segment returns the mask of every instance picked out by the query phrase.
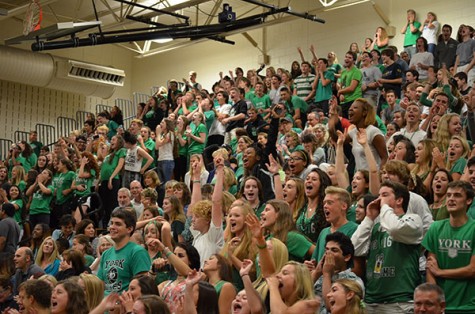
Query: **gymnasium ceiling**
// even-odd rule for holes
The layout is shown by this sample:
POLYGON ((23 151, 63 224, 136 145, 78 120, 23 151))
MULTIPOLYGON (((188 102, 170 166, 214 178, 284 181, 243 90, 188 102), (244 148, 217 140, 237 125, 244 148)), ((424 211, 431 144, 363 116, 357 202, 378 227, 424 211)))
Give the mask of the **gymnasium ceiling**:
MULTIPOLYGON (((271 11, 255 2, 261 2, 279 8, 290 7, 292 11, 300 14, 318 17, 323 13, 325 9, 348 5, 354 3, 366 2, 370 0, 339 0, 332 6, 326 8, 320 1, 328 3, 332 0, 207 0, 35 0, 40 2, 43 17, 41 24, 42 29, 64 22, 74 22, 78 23, 96 21, 96 16, 101 23, 101 31, 96 27, 74 34, 79 38, 87 38, 90 33, 121 31, 117 36, 132 35, 132 40, 113 44, 134 52, 137 57, 144 57, 206 40, 229 40, 229 35, 242 34, 252 42, 252 38, 246 32, 264 25, 272 25, 302 18, 288 13, 277 13, 265 16, 264 24, 246 26, 230 30, 226 32, 218 32, 217 36, 205 36, 201 38, 195 37, 191 42, 189 38, 181 38, 165 43, 157 43, 151 40, 134 40, 133 35, 138 32, 128 32, 132 29, 143 28, 142 34, 151 33, 147 29, 155 26, 133 19, 139 17, 146 19, 150 22, 181 27, 188 21, 188 27, 201 27, 218 24, 218 14, 223 11, 223 4, 227 3, 231 6, 238 20, 271 11), (125 1, 172 13, 172 15, 125 3, 125 1)), ((4 41, 10 38, 18 37, 23 35, 23 25, 31 0, 0 0, 0 40, 4 41)), ((23 41, 22 48, 29 49, 32 41, 27 42, 23 41)), ((57 39, 64 41, 69 39, 69 36, 57 39)))

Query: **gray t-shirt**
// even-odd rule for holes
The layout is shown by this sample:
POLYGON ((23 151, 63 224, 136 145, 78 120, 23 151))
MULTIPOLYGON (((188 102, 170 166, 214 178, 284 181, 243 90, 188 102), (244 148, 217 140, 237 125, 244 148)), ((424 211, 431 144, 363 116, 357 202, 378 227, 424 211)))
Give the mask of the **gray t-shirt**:
POLYGON ((17 222, 11 217, 7 217, 0 221, 0 237, 5 237, 6 240, 3 252, 6 252, 14 254, 19 241, 20 233, 20 228, 17 222))
MULTIPOLYGON (((348 134, 352 140, 352 152, 355 158, 356 170, 364 169, 368 169, 368 165, 366 157, 364 151, 364 147, 359 144, 357 140, 357 129, 353 128, 348 134)), ((378 152, 372 143, 376 136, 380 136, 384 137, 383 133, 376 127, 371 125, 366 128, 367 137, 369 145, 378 166, 378 169, 381 165, 381 160, 380 156, 378 152)))
POLYGON ((469 40, 458 44, 456 52, 456 55, 459 56, 459 66, 463 66, 470 63, 473 57, 473 53, 475 52, 475 42, 474 38, 469 40))
MULTIPOLYGON (((372 66, 360 69, 362 73, 363 78, 361 83, 367 86, 371 83, 375 82, 382 77, 382 74, 379 68, 375 66, 372 66)), ((378 89, 366 89, 363 94, 363 97, 366 97, 368 95, 374 95, 378 94, 378 89)))

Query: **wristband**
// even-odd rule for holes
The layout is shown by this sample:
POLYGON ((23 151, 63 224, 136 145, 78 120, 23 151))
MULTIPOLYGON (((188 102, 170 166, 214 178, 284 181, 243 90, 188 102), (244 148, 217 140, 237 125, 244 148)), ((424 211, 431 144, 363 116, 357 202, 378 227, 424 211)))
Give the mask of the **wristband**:
POLYGON ((201 183, 201 181, 199 180, 194 180, 191 182, 196 183, 201 183))
POLYGON ((273 177, 280 176, 280 173, 275 173, 274 172, 273 177))
POLYGON ((173 254, 171 251, 167 251, 169 252, 165 252, 167 253, 165 254, 167 258, 173 254))
POLYGON ((261 245, 260 245, 256 243, 257 248, 260 249, 266 249, 267 248, 267 244, 261 245))

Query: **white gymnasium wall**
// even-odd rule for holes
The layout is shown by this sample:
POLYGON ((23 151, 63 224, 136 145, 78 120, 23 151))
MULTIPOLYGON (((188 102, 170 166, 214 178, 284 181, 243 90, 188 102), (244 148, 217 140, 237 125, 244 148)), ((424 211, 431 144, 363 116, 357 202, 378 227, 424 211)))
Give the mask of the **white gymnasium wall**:
MULTIPOLYGON (((341 63, 351 42, 356 42, 361 45, 366 37, 372 37, 377 27, 386 25, 373 8, 371 1, 337 10, 316 14, 327 21, 324 25, 300 19, 282 24, 267 27, 267 53, 270 57, 270 64, 275 67, 282 67, 289 68, 292 60, 300 60, 296 47, 302 47, 306 58, 310 58, 309 45, 314 44, 319 56, 325 57, 329 51, 335 51, 341 63)), ((228 38, 237 42, 235 46, 209 41, 184 48, 142 59, 135 58, 133 62, 133 75, 134 79, 132 89, 136 91, 148 92, 151 85, 165 85, 166 81, 171 78, 180 79, 187 76, 188 71, 193 70, 198 71, 198 81, 206 88, 210 88, 217 79, 220 71, 227 72, 239 65, 245 70, 258 67, 257 56, 262 53, 255 48, 241 35, 235 35, 228 38)), ((375 0, 390 20, 390 26, 394 26, 396 30, 396 35, 389 43, 402 48, 403 36, 399 32, 406 18, 406 9, 411 8, 415 9, 423 20, 428 11, 434 11, 439 17, 441 24, 450 23, 456 31, 460 23, 468 23, 473 25, 475 20, 475 0, 416 0, 375 0)), ((262 29, 249 32, 262 48, 262 29)), ((306 0, 316 2, 319 0, 306 0)))
POLYGON ((37 123, 52 125, 56 125, 57 117, 61 116, 75 119, 77 111, 96 112, 96 104, 102 104, 112 106, 116 98, 131 99, 132 95, 132 69, 132 55, 123 49, 112 45, 107 46, 51 51, 47 53, 103 65, 111 66, 125 70, 126 74, 125 87, 117 88, 114 96, 109 99, 102 99, 98 97, 87 97, 76 93, 59 91, 4 81, 0 81, 0 138, 14 140, 14 131, 25 131, 34 130, 37 123))
MULTIPOLYGON (((189 70, 198 71, 198 78, 205 88, 209 88, 218 78, 219 71, 226 72, 240 65, 245 70, 258 67, 257 58, 262 52, 255 48, 240 34, 228 38, 237 42, 234 46, 209 41, 155 56, 141 59, 133 57, 132 53, 113 45, 53 51, 49 52, 57 55, 99 64, 114 66, 125 70, 127 75, 125 87, 118 89, 111 99, 105 100, 95 97, 87 97, 72 93, 61 92, 13 83, 0 81, 0 138, 12 139, 15 130, 26 131, 34 128, 36 123, 55 124, 58 116, 74 117, 75 112, 79 110, 95 112, 95 104, 113 105, 114 98, 131 98, 133 92, 150 93, 150 86, 164 85, 169 78, 180 79, 187 76, 189 70)), ((299 19, 283 24, 267 27, 267 53, 271 58, 271 66, 288 68, 293 60, 299 59, 296 48, 300 46, 304 49, 305 57, 310 58, 308 47, 313 43, 316 47, 319 56, 326 56, 328 51, 335 51, 341 61, 351 42, 362 43, 365 37, 371 37, 377 27, 384 24, 369 2, 333 11, 316 14, 328 21, 324 25, 299 19)), ((377 4, 386 12, 397 32, 391 42, 400 48, 403 38, 399 31, 405 20, 405 11, 409 8, 415 9, 423 18, 428 10, 438 13, 440 23, 450 23, 456 30, 461 23, 475 24, 475 0, 432 1, 428 0, 376 0, 377 4)), ((249 32, 262 49, 263 29, 249 32)), ((5 27, 0 30, 0 38, 4 38, 5 27)), ((12 27, 19 27, 20 23, 12 21, 12 27)))

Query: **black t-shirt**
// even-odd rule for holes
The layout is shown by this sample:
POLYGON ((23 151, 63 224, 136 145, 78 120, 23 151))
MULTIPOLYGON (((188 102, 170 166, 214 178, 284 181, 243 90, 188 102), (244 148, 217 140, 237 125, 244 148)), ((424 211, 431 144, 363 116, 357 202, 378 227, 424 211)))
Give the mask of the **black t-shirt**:
MULTIPOLYGON (((247 116, 247 105, 246 101, 242 100, 240 100, 232 106, 230 113, 230 117, 232 117, 240 114, 243 113, 247 116)), ((226 132, 228 132, 236 128, 243 128, 244 124, 245 118, 238 120, 229 122, 227 126, 226 127, 226 132)))
MULTIPOLYGON (((402 69, 400 65, 394 62, 394 63, 384 69, 382 76, 383 79, 387 79, 391 80, 401 78, 403 73, 402 69)), ((394 90, 397 97, 398 98, 402 97, 401 96, 401 85, 403 84, 390 84, 384 83, 382 87, 386 90, 394 90)))

